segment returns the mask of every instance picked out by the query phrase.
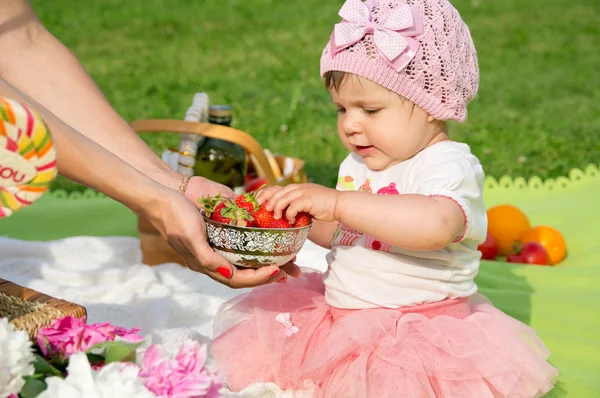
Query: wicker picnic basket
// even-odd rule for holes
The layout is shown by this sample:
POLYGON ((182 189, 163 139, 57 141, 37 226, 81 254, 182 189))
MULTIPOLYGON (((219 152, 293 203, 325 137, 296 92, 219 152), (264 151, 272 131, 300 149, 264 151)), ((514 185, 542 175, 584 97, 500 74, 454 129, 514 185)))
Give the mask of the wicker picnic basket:
POLYGON ((77 318, 86 319, 87 313, 84 307, 67 301, 58 299, 21 286, 0 278, 0 318, 7 317, 16 329, 26 331, 29 335, 30 339, 34 339, 38 330, 49 325, 55 320, 69 315, 77 318))
MULTIPOLYGON (((249 169, 255 172, 260 177, 266 178, 268 185, 280 185, 284 186, 293 183, 299 183, 308 181, 304 168, 304 160, 275 154, 274 159, 269 159, 261 145, 250 134, 234 128, 213 124, 170 119, 147 119, 132 122, 131 126, 138 133, 161 132, 169 132, 183 134, 193 134, 230 141, 243 147, 248 155, 249 159, 249 169), (281 171, 290 159, 294 162, 292 172, 281 176, 281 171)), ((183 265, 183 260, 166 242, 160 234, 148 220, 142 217, 138 217, 138 227, 143 263, 149 265, 158 265, 167 262, 175 262, 183 265)))

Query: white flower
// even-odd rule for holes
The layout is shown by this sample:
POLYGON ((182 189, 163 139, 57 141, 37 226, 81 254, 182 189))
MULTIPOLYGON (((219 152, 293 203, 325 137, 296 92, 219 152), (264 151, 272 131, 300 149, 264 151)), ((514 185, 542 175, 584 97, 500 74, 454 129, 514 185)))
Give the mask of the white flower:
POLYGON ((315 383, 311 380, 306 380, 302 390, 283 390, 275 384, 270 382, 265 384, 261 382, 250 385, 238 392, 233 392, 226 388, 222 388, 219 392, 225 398, 311 398, 315 396, 315 383))
POLYGON ((220 392, 224 398, 283 398, 283 392, 276 384, 272 383, 256 383, 246 387, 242 391, 238 392, 233 392, 225 388, 221 389, 220 392))
POLYGON ((143 384, 142 380, 138 378, 139 368, 134 364, 122 363, 118 362, 109 364, 97 372, 92 369, 85 353, 79 352, 69 357, 68 374, 65 380, 58 377, 51 377, 46 380, 48 386, 46 390, 40 394, 37 398, 77 398, 81 397, 92 398, 116 398, 120 397, 135 398, 152 398, 156 397, 143 384))
POLYGON ((29 340, 26 332, 14 329, 14 325, 9 322, 7 318, 0 318, 0 398, 4 398, 14 394, 19 393, 25 382, 23 376, 33 375, 34 371, 33 363, 35 359, 31 348, 32 344, 29 340))

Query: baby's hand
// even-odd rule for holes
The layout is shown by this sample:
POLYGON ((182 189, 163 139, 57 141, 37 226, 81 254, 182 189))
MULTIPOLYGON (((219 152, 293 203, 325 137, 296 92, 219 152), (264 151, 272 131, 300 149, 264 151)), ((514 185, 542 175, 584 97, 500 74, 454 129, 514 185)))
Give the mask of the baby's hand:
POLYGON ((258 201, 261 203, 268 202, 267 206, 267 210, 274 212, 274 216, 278 219, 282 217, 284 210, 289 223, 294 224, 296 215, 300 212, 309 212, 315 219, 323 221, 334 221, 337 202, 340 192, 334 189, 327 188, 316 184, 292 184, 285 187, 271 187, 261 191, 258 196, 258 201))
POLYGON ((271 201, 271 198, 278 192, 285 188, 282 186, 267 186, 269 187, 262 188, 257 191, 255 196, 258 203, 261 205, 266 202, 271 201))

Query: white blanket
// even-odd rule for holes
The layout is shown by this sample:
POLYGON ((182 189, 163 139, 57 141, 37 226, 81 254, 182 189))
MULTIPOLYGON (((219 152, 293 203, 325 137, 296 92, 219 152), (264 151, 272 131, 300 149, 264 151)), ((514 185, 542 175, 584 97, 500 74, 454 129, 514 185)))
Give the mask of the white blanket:
MULTIPOLYGON (((177 264, 169 263, 153 267, 142 264, 138 240, 134 238, 116 237, 76 237, 47 242, 32 242, 0 237, 0 277, 43 293, 85 306, 88 312, 88 323, 109 322, 126 328, 141 327, 143 335, 152 336, 153 342, 163 343, 166 349, 172 352, 187 338, 208 342, 212 337, 212 321, 217 310, 223 302, 247 290, 232 290, 201 274, 193 272, 177 264)), ((325 250, 308 241, 296 258, 300 266, 322 270, 326 269, 325 250)))

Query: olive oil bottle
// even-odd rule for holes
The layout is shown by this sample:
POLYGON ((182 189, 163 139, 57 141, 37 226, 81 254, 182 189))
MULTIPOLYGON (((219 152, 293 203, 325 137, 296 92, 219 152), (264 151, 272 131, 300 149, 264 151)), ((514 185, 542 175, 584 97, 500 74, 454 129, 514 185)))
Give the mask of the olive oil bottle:
MULTIPOLYGON (((241 146, 231 142, 209 137, 204 137, 198 144, 194 173, 197 176, 201 176, 229 187, 238 193, 243 191, 244 182, 247 171, 247 159, 245 151, 241 146)), ((208 122, 214 124, 230 126, 232 119, 232 107, 228 105, 210 105, 208 115, 208 122)))

